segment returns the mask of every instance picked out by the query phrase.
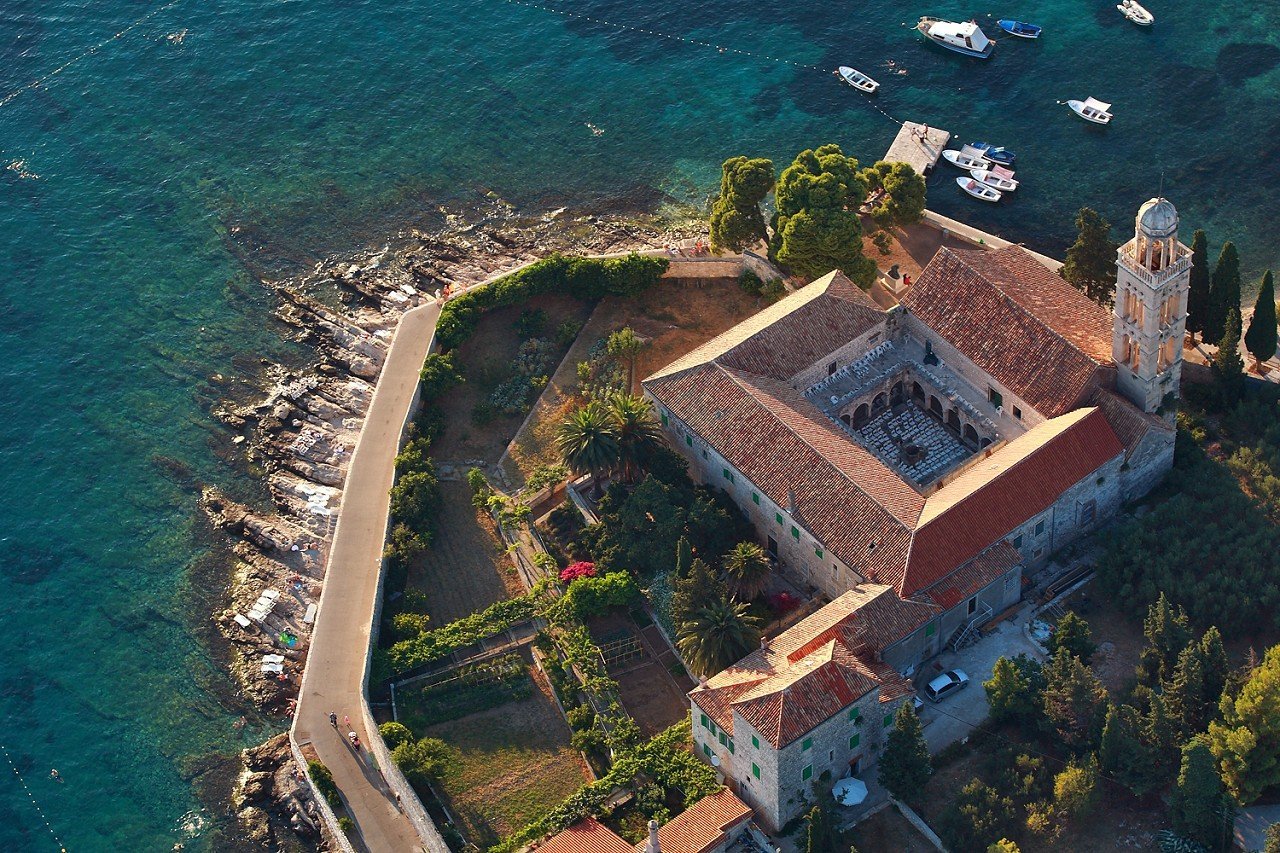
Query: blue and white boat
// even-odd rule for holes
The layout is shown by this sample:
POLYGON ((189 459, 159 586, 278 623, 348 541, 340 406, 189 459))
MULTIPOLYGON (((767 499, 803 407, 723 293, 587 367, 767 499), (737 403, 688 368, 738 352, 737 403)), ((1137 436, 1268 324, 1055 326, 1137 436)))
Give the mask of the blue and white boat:
POLYGON ((926 40, 934 43, 946 49, 963 55, 984 60, 990 58, 995 48, 995 43, 990 41, 975 22, 958 23, 930 17, 921 17, 916 28, 926 40))
POLYGON ((1042 27, 1024 22, 1008 19, 1002 19, 997 21, 997 25, 1007 33, 1013 36, 1026 39, 1038 39, 1042 32, 1042 27))
POLYGON ((991 162, 1002 166, 1011 167, 1017 162, 1015 153, 1001 146, 997 146, 984 142, 971 142, 968 147, 981 151, 984 157, 991 162))

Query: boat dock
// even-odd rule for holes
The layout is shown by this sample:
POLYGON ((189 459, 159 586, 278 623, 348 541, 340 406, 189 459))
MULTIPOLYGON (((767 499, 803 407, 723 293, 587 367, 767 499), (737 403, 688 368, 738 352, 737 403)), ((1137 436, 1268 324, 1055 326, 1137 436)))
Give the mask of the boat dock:
POLYGON ((922 175, 928 175, 941 156, 951 137, 948 131, 913 122, 907 121, 903 125, 882 160, 889 162, 904 162, 912 166, 915 171, 922 175))

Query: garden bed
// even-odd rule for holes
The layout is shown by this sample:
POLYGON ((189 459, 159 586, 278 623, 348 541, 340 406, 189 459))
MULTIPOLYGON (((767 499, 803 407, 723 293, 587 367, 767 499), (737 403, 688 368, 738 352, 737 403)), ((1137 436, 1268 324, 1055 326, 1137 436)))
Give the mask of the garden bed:
POLYGON ((592 618, 588 623, 591 634, 609 663, 608 674, 618 682, 621 701, 628 714, 635 720, 644 736, 651 737, 689 715, 689 704, 685 693, 695 685, 685 675, 681 680, 667 670, 674 660, 674 655, 662 655, 667 650, 665 641, 656 647, 653 639, 662 640, 656 629, 641 630, 625 612, 617 610, 603 617, 592 618), (615 663, 610 660, 611 655, 628 649, 635 649, 635 655, 615 663))
POLYGON ((932 853, 935 849, 927 839, 893 807, 889 806, 857 824, 854 828, 844 835, 843 840, 860 851, 894 851, 898 853, 932 853))

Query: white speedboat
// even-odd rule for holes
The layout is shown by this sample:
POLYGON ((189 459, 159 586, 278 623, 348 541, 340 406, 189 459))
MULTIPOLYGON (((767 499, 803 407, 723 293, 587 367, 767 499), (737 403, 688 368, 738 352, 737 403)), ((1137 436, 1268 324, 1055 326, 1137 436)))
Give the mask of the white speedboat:
POLYGON ((965 146, 958 150, 945 150, 940 154, 946 162, 961 169, 968 171, 987 168, 992 164, 986 158, 981 151, 970 146, 965 146))
POLYGON ((961 23, 948 21, 930 17, 922 17, 918 22, 916 28, 925 39, 945 49, 967 56, 986 60, 991 57, 996 44, 989 40, 974 21, 961 23))
POLYGON ((966 193, 978 199, 990 202, 999 202, 1003 196, 1001 192, 970 177, 957 177, 956 182, 966 193))
POLYGON ((1019 182, 1013 178, 1014 173, 999 166, 994 166, 989 169, 974 169, 970 171, 972 178, 987 186, 1002 192, 1012 192, 1018 188, 1019 182))
POLYGON ((1154 16, 1144 7, 1134 0, 1123 0, 1116 7, 1125 18, 1138 25, 1146 27, 1151 26, 1154 22, 1154 16))
POLYGON ((1082 101, 1072 99, 1065 102, 1080 117, 1093 123, 1105 125, 1110 123, 1112 115, 1109 111, 1112 105, 1108 103, 1101 102, 1091 97, 1089 97, 1082 101))
POLYGON ((872 94, 879 88, 880 84, 869 76, 849 66, 840 66, 837 71, 837 75, 850 85, 862 92, 872 94))

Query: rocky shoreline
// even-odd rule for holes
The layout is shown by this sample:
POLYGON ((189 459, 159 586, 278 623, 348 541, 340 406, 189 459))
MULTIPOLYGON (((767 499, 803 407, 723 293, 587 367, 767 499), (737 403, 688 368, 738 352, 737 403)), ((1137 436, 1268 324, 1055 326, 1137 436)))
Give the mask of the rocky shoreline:
MULTIPOLYGON (((230 646, 230 667, 245 696, 265 713, 284 722, 292 715, 315 611, 323 585, 326 556, 347 467, 397 322, 403 313, 449 288, 456 291, 554 251, 594 254, 665 245, 694 233, 696 226, 670 226, 654 216, 575 216, 563 209, 536 216, 520 215, 508 204, 493 198, 470 212, 444 211, 445 226, 431 233, 412 231, 398 236, 395 243, 322 263, 304 277, 264 283, 278 300, 274 313, 315 356, 312 366, 299 371, 276 365, 265 371, 273 384, 259 400, 243 404, 224 402, 213 411, 229 432, 228 440, 247 463, 264 473, 273 506, 267 509, 236 503, 215 487, 203 488, 199 504, 210 522, 229 537, 233 562, 225 607, 213 619, 230 646)), ((243 766, 232 801, 251 843, 276 848, 292 842, 327 850, 317 810, 290 753, 286 734, 242 753, 243 766)))

